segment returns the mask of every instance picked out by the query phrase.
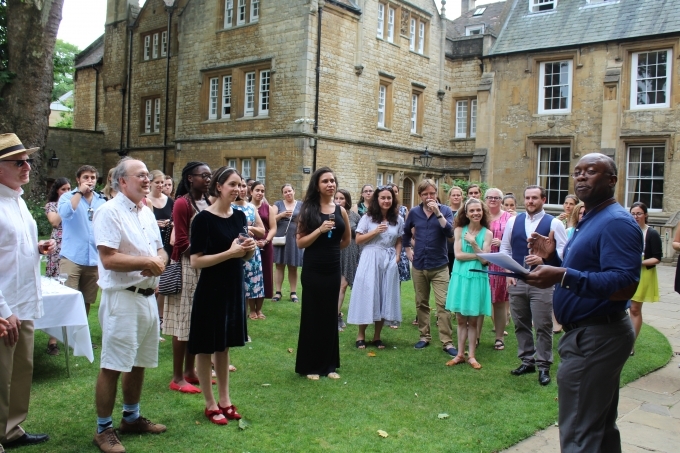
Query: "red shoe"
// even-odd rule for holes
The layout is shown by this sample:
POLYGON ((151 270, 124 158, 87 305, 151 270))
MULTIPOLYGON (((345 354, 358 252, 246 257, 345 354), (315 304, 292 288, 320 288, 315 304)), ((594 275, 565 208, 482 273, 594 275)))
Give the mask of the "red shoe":
POLYGON ((204 412, 206 416, 213 424, 220 425, 227 425, 228 423, 228 419, 226 418, 218 419, 214 418, 221 415, 224 415, 220 409, 216 410, 211 410, 205 409, 204 412))
POLYGON ((193 385, 189 384, 187 384, 183 386, 181 386, 173 381, 172 380, 169 386, 170 390, 182 392, 182 393, 195 394, 201 393, 201 390, 193 385))
POLYGON ((243 417, 237 412, 237 408, 233 405, 232 405, 228 407, 220 407, 218 403, 218 407, 227 419, 234 420, 239 420, 243 417))
MULTIPOLYGON (((185 377, 186 382, 193 385, 200 385, 199 379, 197 378, 193 378, 185 377)), ((211 381, 213 386, 217 383, 216 382, 214 379, 211 381)))

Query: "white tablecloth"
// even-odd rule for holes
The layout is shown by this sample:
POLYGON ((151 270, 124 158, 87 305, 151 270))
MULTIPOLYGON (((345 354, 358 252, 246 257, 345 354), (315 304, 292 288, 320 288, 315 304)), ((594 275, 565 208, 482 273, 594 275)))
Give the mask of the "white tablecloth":
POLYGON ((59 284, 57 281, 42 277, 41 282, 44 310, 44 316, 34 322, 35 328, 41 330, 63 342, 62 326, 66 328, 69 346, 73 349, 73 356, 85 356, 89 361, 93 363, 94 357, 86 312, 83 297, 81 292, 59 284))

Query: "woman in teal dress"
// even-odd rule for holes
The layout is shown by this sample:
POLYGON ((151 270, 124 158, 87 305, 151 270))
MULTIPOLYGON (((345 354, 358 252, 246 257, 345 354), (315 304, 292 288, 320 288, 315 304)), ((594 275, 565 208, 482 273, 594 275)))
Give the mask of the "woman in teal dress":
POLYGON ((455 260, 449 284, 446 305, 446 309, 456 313, 458 329, 458 355, 448 362, 449 366, 465 362, 464 352, 466 339, 469 340, 468 362, 473 369, 480 369, 481 365, 476 361, 475 356, 477 333, 477 322, 480 315, 491 316, 491 294, 488 273, 472 272, 470 270, 482 270, 487 263, 475 254, 483 252, 487 253, 491 250, 492 233, 489 227, 489 213, 484 203, 477 199, 469 198, 465 205, 465 209, 460 211, 455 220, 454 241, 455 260))

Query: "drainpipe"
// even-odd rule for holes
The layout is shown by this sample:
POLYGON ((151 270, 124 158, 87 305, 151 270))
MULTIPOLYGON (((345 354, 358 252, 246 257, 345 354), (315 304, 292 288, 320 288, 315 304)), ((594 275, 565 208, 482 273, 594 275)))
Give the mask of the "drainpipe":
POLYGON ((127 155, 128 151, 130 147, 130 124, 131 102, 131 92, 132 60, 133 42, 132 40, 133 30, 131 26, 129 26, 128 45, 129 45, 128 50, 129 55, 128 62, 127 87, 127 115, 126 138, 126 149, 124 154, 127 155))
POLYGON ((172 37, 171 32, 172 17, 174 12, 174 7, 166 7, 168 14, 167 36, 166 47, 167 45, 166 54, 166 75, 165 98, 165 118, 163 142, 163 172, 166 173, 167 147, 168 119, 169 86, 170 63, 171 53, 171 42, 172 37))
POLYGON ((317 166, 318 129, 319 99, 320 73, 321 43, 322 7, 320 5, 318 9, 317 40, 316 65, 316 79, 315 83, 316 91, 315 95, 314 118, 314 125, 313 129, 316 136, 315 139, 313 149, 313 163, 312 170, 315 171, 317 166))

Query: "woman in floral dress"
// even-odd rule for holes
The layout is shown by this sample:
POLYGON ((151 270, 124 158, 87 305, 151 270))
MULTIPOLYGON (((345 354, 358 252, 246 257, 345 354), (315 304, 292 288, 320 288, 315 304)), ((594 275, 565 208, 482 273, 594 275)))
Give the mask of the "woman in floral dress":
MULTIPOLYGON (((262 305, 265 296, 264 283, 261 254, 259 248, 256 248, 253 257, 243 262, 244 270, 245 294, 250 309, 250 313, 249 317, 251 320, 264 319, 264 315, 259 317, 257 311, 257 307, 262 305)), ((242 179, 240 186, 240 193, 238 199, 231 205, 235 209, 241 211, 246 215, 247 223, 247 234, 257 240, 265 237, 265 231, 264 226, 257 210, 254 205, 246 201, 247 193, 247 183, 242 179)))

